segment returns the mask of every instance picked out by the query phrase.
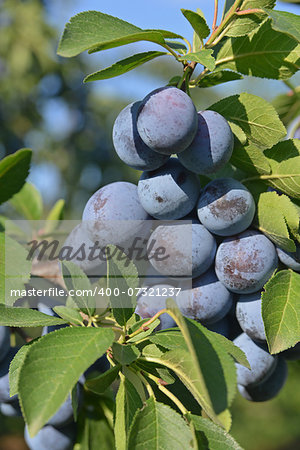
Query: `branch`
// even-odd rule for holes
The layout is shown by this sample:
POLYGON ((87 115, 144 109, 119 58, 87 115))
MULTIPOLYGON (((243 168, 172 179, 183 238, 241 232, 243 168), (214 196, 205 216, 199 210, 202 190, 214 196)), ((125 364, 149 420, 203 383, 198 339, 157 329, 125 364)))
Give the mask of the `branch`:
POLYGON ((215 0, 214 16, 213 20, 212 29, 214 32, 216 28, 217 17, 218 15, 218 0, 215 0))

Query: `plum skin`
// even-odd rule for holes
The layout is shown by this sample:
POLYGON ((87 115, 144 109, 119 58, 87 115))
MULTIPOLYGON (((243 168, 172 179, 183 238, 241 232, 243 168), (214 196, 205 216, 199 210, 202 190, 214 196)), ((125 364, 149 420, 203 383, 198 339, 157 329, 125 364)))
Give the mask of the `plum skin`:
POLYGON ((172 277, 190 277, 195 278, 205 272, 213 263, 216 252, 216 243, 215 239, 209 231, 196 220, 191 223, 183 223, 179 222, 159 225, 150 236, 148 246, 152 246, 151 250, 148 254, 151 264, 157 272, 165 276, 172 277), (165 249, 165 257, 160 259, 154 257, 155 253, 159 247, 165 249), (154 246, 151 245, 155 242, 154 246))
POLYGON ((276 396, 277 396, 280 391, 283 387, 286 381, 288 373, 288 368, 286 363, 283 357, 278 357, 277 365, 272 373, 271 373, 259 383, 253 385, 245 386, 238 384, 238 389, 241 395, 245 398, 250 401, 257 402, 262 402, 270 400, 276 396))
POLYGON ((141 102, 136 102, 128 105, 120 112, 115 121, 113 128, 113 142, 116 152, 122 161, 129 166, 137 170, 154 170, 160 167, 168 160, 169 156, 167 155, 160 154, 150 149, 142 140, 137 130, 137 125, 136 123, 138 110, 141 102))
POLYGON ((236 316, 240 326, 245 333, 253 340, 261 342, 265 342, 266 338, 264 326, 261 309, 262 302, 261 297, 261 291, 250 294, 244 295, 240 295, 237 300, 236 309, 236 316))
POLYGON ((8 353, 10 348, 10 333, 9 328, 4 326, 0 326, 0 364, 4 359, 8 353))
POLYGON ((198 112, 198 127, 196 135, 193 141, 189 147, 178 155, 178 159, 187 169, 199 174, 211 174, 216 172, 222 168, 230 159, 233 151, 234 139, 230 126, 224 117, 215 111, 206 110, 198 112))
POLYGON ((255 212, 255 203, 251 194, 245 186, 237 180, 230 178, 219 178, 208 183, 203 190, 198 201, 197 209, 200 222, 210 231, 215 234, 221 236, 230 236, 242 232, 248 228, 252 222, 255 212))
POLYGON ((30 437, 27 426, 25 428, 24 436, 27 444, 31 450, 72 450, 75 437, 75 428, 74 423, 63 428, 57 428, 53 426, 49 425, 45 425, 33 438, 30 437))
POLYGON ((181 218, 190 213, 196 204, 200 191, 200 182, 198 176, 184 168, 176 158, 170 158, 168 162, 163 166, 155 171, 145 171, 141 176, 138 185, 138 194, 142 207, 153 217, 160 220, 176 220, 181 218))
POLYGON ((237 378, 237 383, 243 386, 253 385, 262 381, 273 372, 277 364, 278 356, 273 356, 264 348, 253 341, 251 339, 246 333, 243 333, 234 339, 233 343, 245 353, 251 368, 251 370, 237 363, 236 362, 237 378))
POLYGON ((271 276, 277 267, 278 261, 276 250, 272 242, 266 236, 253 230, 249 230, 230 238, 226 238, 219 246, 216 255, 215 264, 216 274, 219 279, 230 291, 240 294, 249 294, 257 291, 261 289, 271 276))
POLYGON ((137 121, 137 129, 141 138, 146 145, 156 152, 168 155, 178 153, 186 149, 191 143, 196 135, 198 123, 197 111, 190 97, 181 90, 171 86, 167 86, 155 90, 149 93, 143 100, 139 109, 137 121))
POLYGON ((86 223, 86 227, 89 237, 93 242, 97 240, 100 246, 104 247, 109 244, 117 245, 136 236, 144 232, 145 227, 149 217, 147 213, 143 208, 138 197, 137 186, 128 182, 115 182, 102 187, 91 196, 84 209, 82 219, 86 223))
POLYGON ((192 280, 192 288, 183 289, 176 298, 176 303, 184 316, 196 320, 198 320, 205 325, 217 322, 224 318, 232 306, 233 296, 218 279, 215 274, 214 269, 210 269, 199 277, 192 280))

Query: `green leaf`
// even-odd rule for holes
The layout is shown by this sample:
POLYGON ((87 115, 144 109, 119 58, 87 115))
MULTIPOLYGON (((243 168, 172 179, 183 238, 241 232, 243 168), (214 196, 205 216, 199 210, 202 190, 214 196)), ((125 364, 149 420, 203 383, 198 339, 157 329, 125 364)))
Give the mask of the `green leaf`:
POLYGON ((91 284, 88 278, 84 272, 75 264, 69 261, 64 261, 62 264, 62 269, 63 273, 64 281, 69 292, 72 291, 74 292, 73 298, 79 308, 84 312, 90 316, 94 315, 95 309, 95 299, 92 292, 91 284), (89 296, 88 292, 91 294, 89 296))
POLYGON ((82 327, 66 327, 46 335, 30 346, 20 373, 18 390, 21 406, 31 436, 34 436, 55 413, 66 400, 70 392, 82 374, 86 370, 104 353, 114 340, 114 334, 111 329, 82 327))
POLYGON ((276 30, 290 35, 300 43, 300 16, 289 12, 283 11, 274 11, 265 9, 266 13, 271 17, 272 21, 272 28, 276 30))
POLYGON ((262 295, 262 312, 269 349, 272 354, 280 352, 293 346, 299 342, 300 330, 300 275, 290 270, 279 271, 273 278, 268 281, 264 288, 262 295))
MULTIPOLYGON (((160 323, 160 321, 161 320, 157 319, 148 326, 146 331, 143 331, 137 335, 127 340, 128 343, 133 343, 141 340, 145 338, 151 334, 154 330, 160 323)), ((133 332, 137 330, 139 328, 145 323, 150 320, 147 318, 138 322, 133 326, 131 328, 131 332, 133 332)))
MULTIPOLYGON (((231 37, 242 36, 246 35, 257 28, 266 17, 268 12, 262 13, 253 13, 241 16, 235 16, 235 20, 231 23, 226 35, 231 37)), ((275 0, 244 0, 241 6, 240 5, 240 10, 245 10, 259 8, 257 9, 268 8, 273 8, 275 5, 275 0)))
POLYGON ((97 395, 102 395, 108 388, 117 377, 121 368, 121 365, 116 365, 100 375, 94 378, 88 379, 85 383, 85 385, 84 385, 87 390, 92 392, 97 395))
POLYGON ((190 23, 194 30, 201 40, 205 39, 210 34, 210 30, 206 22, 204 17, 198 13, 195 12, 187 9, 181 9, 181 12, 190 23))
MULTIPOLYGON (((227 119, 231 126, 233 125, 244 132, 250 142, 262 148, 268 148, 275 144, 286 135, 286 129, 280 120, 276 111, 272 105, 265 100, 252 94, 243 93, 225 98, 209 107, 209 110, 217 111, 227 119)), ((234 128, 233 132, 237 134, 234 128)))
POLYGON ((278 144, 264 152, 265 156, 269 159, 269 163, 271 167, 271 171, 270 178, 267 178, 268 183, 273 187, 290 196, 296 198, 300 199, 300 141, 297 139, 290 139, 278 143, 278 144))
POLYGON ((199 449, 229 450, 242 450, 242 447, 235 441, 233 437, 226 432, 226 431, 209 420, 189 413, 187 417, 194 427, 196 431, 196 435, 199 447, 199 449))
POLYGON ((139 284, 138 272, 134 263, 122 252, 122 258, 120 258, 120 249, 118 252, 118 257, 115 251, 115 246, 110 245, 106 247, 109 251, 111 256, 109 260, 109 286, 113 291, 119 288, 120 296, 111 295, 111 305, 114 317, 121 326, 124 326, 133 314, 136 306, 136 295, 139 284), (129 289, 132 289, 133 294, 131 297, 129 289))
POLYGON ((216 344, 222 346, 227 353, 238 363, 250 369, 250 366, 246 356, 242 350, 238 347, 233 344, 233 342, 220 334, 207 330, 206 333, 209 337, 210 341, 211 341, 215 340, 216 344))
POLYGON ((0 204, 8 200, 22 188, 29 173, 30 166, 32 154, 32 151, 29 149, 22 149, 4 158, 0 162, 0 204))
POLYGON ((38 220, 42 217, 43 207, 42 198, 39 192, 35 187, 35 186, 30 183, 26 183, 23 187, 10 201, 10 202, 16 210, 21 215, 28 220, 38 220))
POLYGON ((289 124, 292 120, 296 119, 299 113, 300 109, 300 86, 296 88, 295 87, 295 91, 290 91, 284 94, 278 96, 271 102, 277 111, 281 120, 282 120, 284 124, 289 124))
POLYGON ((30 274, 32 266, 31 261, 27 261, 27 252, 19 243, 2 233, 0 233, 0 303, 6 304, 8 306, 12 306, 17 299, 20 298, 19 291, 23 291, 25 294, 25 285, 30 278, 30 274))
POLYGON ((147 401, 145 407, 138 412, 131 428, 128 443, 128 448, 138 450, 145 449, 145 443, 147 443, 147 450, 167 449, 169 448, 173 450, 193 449, 193 436, 191 431, 187 424, 181 416, 170 407, 161 403, 155 401, 154 397, 150 397, 147 401))
POLYGON ((59 223, 59 221, 63 219, 65 205, 65 201, 63 199, 59 199, 61 200, 58 200, 50 211, 46 219, 46 223, 43 231, 44 231, 45 234, 49 234, 54 231, 57 227, 59 223))
POLYGON ((112 350, 114 358, 122 365, 129 365, 133 362, 140 356, 140 352, 137 347, 128 345, 124 345, 117 342, 115 342, 112 347, 112 350))
POLYGON ((62 306, 57 306, 53 308, 54 312, 58 314, 61 318, 72 324, 77 325, 83 326, 83 319, 78 309, 62 306))
POLYGON ((66 323, 66 321, 56 317, 47 315, 35 310, 28 308, 17 308, 5 307, 4 305, 0 305, 0 325, 4 326, 19 327, 36 327, 43 326, 62 325, 66 323))
POLYGON ((120 19, 97 11, 86 11, 78 14, 71 18, 69 23, 65 27, 61 40, 58 47, 57 53, 62 56, 69 57, 75 56, 86 50, 94 52, 119 46, 143 40, 154 42, 163 45, 165 41, 161 32, 149 30, 144 30, 120 19))
POLYGON ((148 51, 150 52, 145 52, 134 55, 124 59, 115 63, 111 66, 91 74, 87 76, 84 80, 85 82, 108 79, 124 74, 149 61, 160 56, 167 55, 167 52, 152 51, 148 51))
POLYGON ((289 229, 295 230, 295 227, 299 229, 299 218, 296 207, 292 203, 289 198, 284 195, 279 195, 275 192, 264 192, 259 197, 257 206, 258 228, 261 231, 278 246, 287 251, 295 252, 296 248, 294 242, 290 234, 289 229))
POLYGON ((300 54, 299 49, 300 47, 295 40, 286 34, 276 31, 271 27, 270 20, 266 20, 258 29, 246 36, 226 39, 223 45, 220 49, 216 57, 216 63, 218 68, 222 69, 227 68, 242 73, 242 74, 264 78, 279 79, 289 79, 299 68, 300 54))
POLYGON ((194 53, 188 53, 180 57, 179 58, 180 61, 188 60, 190 61, 194 61, 201 64, 206 67, 210 70, 214 70, 215 66, 215 60, 213 56, 212 57, 213 50, 209 49, 203 49, 198 52, 194 53))
POLYGON ((127 377, 122 377, 116 398, 115 426, 114 427, 116 443, 116 450, 127 450, 127 439, 128 433, 134 417, 138 409, 142 408, 143 405, 140 397, 134 386, 127 377))
POLYGON ((201 79, 197 84, 198 87, 204 88, 211 87, 224 83, 232 81, 239 80, 243 79, 243 76, 241 74, 227 70, 220 70, 220 71, 208 74, 202 78, 201 79))
POLYGON ((10 365, 9 372, 9 377, 10 395, 11 397, 18 393, 18 387, 20 372, 26 356, 29 350, 30 346, 34 344, 37 340, 33 340, 28 343, 24 344, 19 350, 13 359, 10 365))
POLYGON ((268 159, 264 154, 261 149, 252 144, 246 146, 235 146, 230 162, 236 167, 242 170, 247 173, 255 175, 260 174, 271 174, 271 168, 268 159))

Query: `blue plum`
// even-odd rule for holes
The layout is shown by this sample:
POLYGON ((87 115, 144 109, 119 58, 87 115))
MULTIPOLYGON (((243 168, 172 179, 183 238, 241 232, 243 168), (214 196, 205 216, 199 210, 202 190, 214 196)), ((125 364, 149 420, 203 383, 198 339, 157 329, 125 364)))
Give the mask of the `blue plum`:
MULTIPOLYGON (((172 292, 173 286, 164 284, 159 284, 147 288, 146 292, 144 292, 138 296, 137 300, 137 304, 135 312, 137 314, 143 319, 150 318, 154 316, 158 312, 166 307, 166 300, 172 295, 168 295, 172 292)), ((164 313, 159 317, 160 323, 156 330, 161 330, 173 327, 176 325, 173 319, 166 313, 164 313)))
POLYGON ((286 381, 288 373, 287 365, 283 357, 278 357, 277 363, 275 369, 265 378, 260 382, 256 384, 247 386, 238 385, 239 393, 245 398, 250 401, 257 402, 262 402, 270 400, 276 396, 277 396, 280 391, 283 387, 286 381))
POLYGON ((243 386, 247 386, 258 383, 262 381, 273 372, 277 364, 278 356, 273 356, 264 348, 253 341, 251 339, 246 333, 243 333, 234 339, 233 343, 245 353, 251 368, 251 370, 237 363, 236 362, 237 376, 237 383, 243 386))
POLYGON ((136 236, 144 232, 145 226, 147 229, 148 218, 148 214, 143 208, 140 202, 136 185, 128 182, 114 182, 103 187, 93 194, 85 206, 82 219, 87 222, 86 224, 90 237, 94 242, 96 239, 101 247, 111 244, 117 245, 136 236))
POLYGON ((10 403, 16 401, 17 397, 16 395, 10 397, 9 376, 9 370, 10 364, 13 359, 17 353, 18 349, 14 347, 11 347, 8 353, 4 359, 0 364, 0 403, 10 403))
POLYGON ((281 354, 285 359, 290 360, 300 360, 300 342, 298 342, 295 346, 288 349, 282 352, 281 354))
POLYGON ((198 128, 197 133, 193 141, 189 147, 178 155, 178 159, 187 169, 199 174, 203 174, 204 175, 214 173, 221 169, 229 160, 232 154, 234 142, 233 134, 229 125, 225 118, 215 111, 206 110, 198 112, 198 128))
POLYGON ((230 339, 230 322, 228 316, 226 315, 225 317, 218 321, 211 324, 205 326, 209 329, 209 330, 217 333, 222 335, 228 339, 230 339))
POLYGON ((71 450, 75 439, 76 431, 75 425, 72 424, 59 429, 49 425, 44 426, 32 439, 29 434, 27 426, 25 428, 24 436, 27 444, 30 450, 71 450))
POLYGON ((294 252, 288 252, 284 250, 277 247, 277 252, 279 260, 285 265, 290 268, 297 272, 300 272, 300 246, 296 244, 296 251, 294 252))
POLYGON ((139 108, 137 123, 137 128, 141 138, 148 147, 157 152, 167 155, 178 153, 186 149, 191 143, 196 135, 198 123, 197 111, 190 97, 182 91, 174 87, 164 87, 155 90, 148 94, 143 100, 139 108))
POLYGON ((141 204, 146 211, 152 216, 157 219, 164 220, 175 220, 183 217, 190 213, 195 206, 199 196, 200 190, 200 183, 197 175, 184 168, 176 158, 170 158, 168 162, 163 166, 155 171, 144 171, 138 183, 138 193, 141 204))
POLYGON ((231 238, 226 238, 219 246, 216 254, 215 265, 217 277, 230 291, 241 294, 248 294, 260 290, 271 276, 277 267, 278 260, 275 247, 267 237, 260 233, 252 230, 248 230, 231 238))
POLYGON ((10 347, 10 333, 9 328, 4 326, 0 326, 0 363, 5 358, 9 351, 10 347))
POLYGON ((148 243, 148 254, 151 264, 160 274, 170 277, 197 277, 206 271, 213 263, 216 252, 216 243, 214 238, 210 232, 196 220, 191 223, 171 222, 170 224, 166 223, 157 227, 150 236, 148 243), (160 248, 165 250, 165 256, 160 258, 155 256, 159 251, 160 248))
POLYGON ((211 269, 199 277, 192 280, 192 288, 183 289, 176 298, 176 302, 183 315, 186 317, 197 320, 204 324, 211 324, 219 321, 226 315, 232 306, 233 296, 217 278, 213 269, 211 269))
POLYGON ((17 399, 16 401, 15 401, 11 403, 1 403, 0 406, 0 411, 2 415, 9 417, 21 417, 22 415, 21 409, 19 403, 17 399))
POLYGON ((154 170, 160 167, 168 160, 169 156, 158 153, 150 149, 143 141, 139 135, 136 122, 138 110, 142 102, 135 102, 125 107, 119 114, 113 126, 113 143, 116 151, 121 160, 131 167, 137 170, 154 170))
POLYGON ((246 295, 239 295, 236 306, 236 316, 239 323, 242 329, 252 340, 265 342, 266 338, 261 308, 262 308, 261 291, 246 295))
POLYGON ((212 181, 206 185, 201 194, 198 203, 198 216, 200 221, 208 230, 217 235, 222 236, 231 236, 234 234, 239 233, 247 229, 250 225, 253 219, 255 212, 255 203, 251 194, 245 186, 235 179, 229 178, 221 178, 212 181))

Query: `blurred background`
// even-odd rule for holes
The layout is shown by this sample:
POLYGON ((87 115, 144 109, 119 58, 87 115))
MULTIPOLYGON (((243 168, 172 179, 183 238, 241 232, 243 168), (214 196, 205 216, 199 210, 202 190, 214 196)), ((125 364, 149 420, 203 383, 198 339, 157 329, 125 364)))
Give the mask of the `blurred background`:
MULTIPOLYGON (((56 56, 56 49, 65 24, 74 14, 84 10, 93 9, 119 17, 142 28, 162 28, 177 32, 192 40, 192 29, 181 13, 180 8, 194 9, 201 8, 211 26, 214 0, 154 0, 150 2, 113 0, 109 2, 98 0, 1 0, 0 5, 0 158, 23 147, 33 148, 33 163, 29 180, 41 191, 45 205, 49 210, 60 197, 66 200, 66 219, 80 219, 86 201, 99 187, 110 182, 123 180, 136 182, 141 174, 122 163, 113 150, 111 134, 113 123, 120 110, 130 102, 139 100, 152 90, 166 84, 170 78, 180 74, 181 66, 169 57, 163 57, 115 79, 83 84, 85 75, 110 65, 116 61, 137 52, 156 49, 156 44, 144 43, 134 44, 90 55, 84 54, 76 58, 64 59, 56 56)), ((238 396, 234 404, 232 434, 246 450, 291 450, 300 448, 300 362, 290 363, 290 374, 286 386, 275 400, 261 404, 252 404, 238 396)), ((287 123, 292 119, 288 103, 291 86, 279 81, 245 78, 244 80, 231 82, 219 87, 191 91, 198 110, 206 108, 223 97, 242 92, 250 92, 273 102, 281 94, 281 111, 283 120, 287 123)), ((23 424, 21 420, 4 418, 0 415, 0 450, 26 449, 23 439, 23 424)), ((300 14, 300 5, 277 2, 277 8, 300 14)), ((299 73, 290 80, 292 86, 299 86, 300 80, 299 73)), ((0 213, 10 213, 10 207, 5 204, 1 208, 0 213)))

